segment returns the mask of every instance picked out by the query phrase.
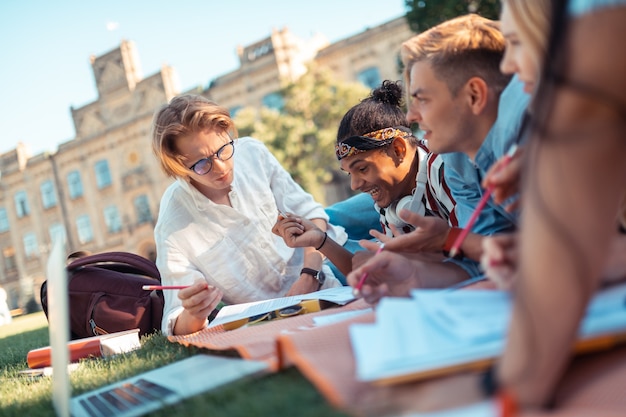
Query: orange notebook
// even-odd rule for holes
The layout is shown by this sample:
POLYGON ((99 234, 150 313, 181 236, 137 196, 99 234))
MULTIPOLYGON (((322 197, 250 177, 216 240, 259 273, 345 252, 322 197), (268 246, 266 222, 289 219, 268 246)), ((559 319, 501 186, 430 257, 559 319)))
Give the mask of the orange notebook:
MULTIPOLYGON (((139 338, 138 333, 139 329, 125 331, 75 340, 68 343, 70 362, 77 362, 81 359, 92 357, 106 357, 140 348, 139 338)), ((32 350, 27 353, 27 363, 30 369, 41 368, 51 366, 51 347, 48 346, 32 350)))
POLYGON ((314 326, 315 317, 335 314, 341 312, 365 309, 370 307, 361 299, 359 300, 342 306, 281 319, 268 321, 261 324, 247 327, 239 327, 229 330, 223 325, 204 329, 198 332, 187 335, 175 336, 169 336, 168 340, 188 346, 194 346, 210 350, 221 351, 233 350, 245 359, 258 360, 267 362, 273 372, 289 365, 284 363, 278 349, 277 340, 280 334, 302 331, 306 331, 314 326))
MULTIPOLYGON (((408 380, 392 385, 382 385, 359 381, 356 377, 356 366, 350 342, 349 329, 352 324, 374 322, 375 312, 342 322, 301 332, 284 333, 279 336, 279 347, 287 362, 293 363, 314 385, 331 405, 357 415, 378 415, 416 413, 426 413, 470 404, 483 400, 483 394, 480 389, 481 374, 477 372, 451 372, 432 378, 408 380)), ((577 345, 577 355, 573 360, 556 392, 555 399, 558 408, 550 413, 531 413, 527 417, 575 417, 592 416, 613 417, 626 415, 626 398, 623 394, 626 383, 626 346, 605 345, 610 350, 581 354, 582 348, 599 349, 600 345, 588 346, 577 345)))

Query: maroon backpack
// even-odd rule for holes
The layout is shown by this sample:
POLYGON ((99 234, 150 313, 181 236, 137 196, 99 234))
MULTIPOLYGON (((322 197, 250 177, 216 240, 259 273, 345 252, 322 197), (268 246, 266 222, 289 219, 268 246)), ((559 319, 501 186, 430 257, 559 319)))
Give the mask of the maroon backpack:
MULTIPOLYGON (((159 285, 160 275, 154 263, 145 258, 131 253, 121 252, 110 252, 85 256, 71 262, 68 266, 69 307, 71 338, 76 339, 138 328, 140 336, 160 329, 164 303, 162 291, 147 291, 142 289, 142 285, 159 285)), ((47 281, 43 282, 40 293, 42 308, 48 317, 47 281)))

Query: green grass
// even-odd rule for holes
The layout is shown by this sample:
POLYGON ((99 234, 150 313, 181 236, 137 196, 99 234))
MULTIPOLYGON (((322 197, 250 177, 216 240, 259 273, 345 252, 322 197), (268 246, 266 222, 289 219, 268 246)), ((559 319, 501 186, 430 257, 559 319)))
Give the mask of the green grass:
MULTIPOLYGON (((150 414, 156 416, 184 415, 189 416, 296 416, 300 417, 327 416, 344 416, 346 415, 330 407, 310 383, 294 367, 284 371, 254 379, 241 380, 150 414)), ((27 369, 26 356, 29 350, 48 345, 48 331, 46 317, 41 312, 16 318, 11 324, 0 327, 0 415, 22 417, 54 416, 51 399, 51 379, 47 377, 31 378, 20 376, 18 371, 27 369)), ((171 343, 162 335, 156 334, 142 338, 142 348, 134 352, 107 359, 100 358, 83 360, 79 368, 71 373, 72 394, 76 395, 198 353, 199 349, 186 347, 176 343, 171 343)))

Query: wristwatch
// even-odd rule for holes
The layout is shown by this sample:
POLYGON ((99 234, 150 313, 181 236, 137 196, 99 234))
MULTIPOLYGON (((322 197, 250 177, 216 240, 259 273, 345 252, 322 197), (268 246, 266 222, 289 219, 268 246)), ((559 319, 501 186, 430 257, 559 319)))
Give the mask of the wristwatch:
POLYGON ((301 269, 301 274, 307 274, 312 276, 318 283, 318 290, 322 287, 325 281, 326 277, 323 271, 319 271, 309 268, 305 267, 301 269))

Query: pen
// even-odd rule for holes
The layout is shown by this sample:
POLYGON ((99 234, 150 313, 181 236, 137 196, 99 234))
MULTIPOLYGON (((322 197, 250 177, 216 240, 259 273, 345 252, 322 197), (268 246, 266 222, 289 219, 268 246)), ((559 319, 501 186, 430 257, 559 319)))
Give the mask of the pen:
MULTIPOLYGON (((353 290, 353 292, 354 296, 359 296, 361 291, 361 289, 368 275, 367 272, 364 272, 361 277, 359 281, 353 290)), ((374 256, 375 256, 381 253, 384 248, 385 244, 381 243, 374 256)))
MULTIPOLYGON (((470 232, 480 213, 486 204, 494 190, 495 186, 491 184, 486 190, 476 207, 469 220, 466 226, 457 237, 453 244, 453 245, 449 252, 449 257, 454 258, 458 252, 464 240, 470 232)), ((500 169, 504 168, 511 160, 517 149, 517 145, 513 144, 505 156, 500 169)))
POLYGON ((171 286, 157 285, 143 285, 142 288, 144 290, 150 290, 148 291, 155 290, 178 290, 183 289, 189 287, 188 285, 180 285, 176 286, 176 285, 171 286))

